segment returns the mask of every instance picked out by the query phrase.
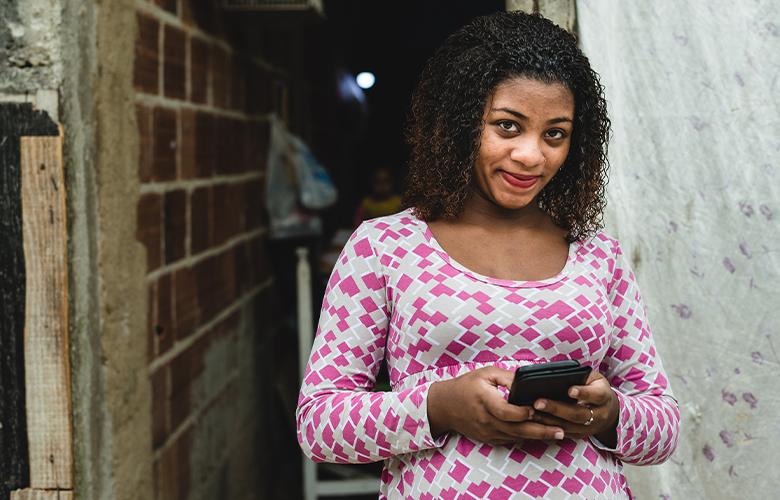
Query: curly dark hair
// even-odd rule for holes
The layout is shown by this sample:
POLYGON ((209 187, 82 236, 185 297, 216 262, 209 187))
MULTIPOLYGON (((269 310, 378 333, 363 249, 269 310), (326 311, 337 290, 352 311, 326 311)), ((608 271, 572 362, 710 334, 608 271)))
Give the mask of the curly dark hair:
POLYGON ((538 195, 538 206, 550 215, 556 224, 567 231, 567 242, 583 239, 601 229, 608 169, 607 150, 610 126, 602 86, 584 54, 579 50, 575 37, 543 17, 519 12, 501 12, 476 18, 448 37, 428 62, 415 89, 405 132, 406 140, 412 149, 403 202, 405 208, 412 207, 416 216, 427 221, 457 217, 461 213, 471 188, 473 168, 480 146, 485 103, 498 84, 513 77, 528 77, 548 83, 561 83, 573 93, 575 107, 573 129, 569 153, 560 170, 538 195))

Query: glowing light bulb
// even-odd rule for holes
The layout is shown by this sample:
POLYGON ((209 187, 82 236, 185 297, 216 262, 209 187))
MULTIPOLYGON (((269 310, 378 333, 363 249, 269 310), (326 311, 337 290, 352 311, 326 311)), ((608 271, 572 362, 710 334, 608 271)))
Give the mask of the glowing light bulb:
POLYGON ((356 79, 357 85, 363 89, 368 89, 374 86, 376 80, 374 74, 369 72, 362 72, 357 75, 356 79))

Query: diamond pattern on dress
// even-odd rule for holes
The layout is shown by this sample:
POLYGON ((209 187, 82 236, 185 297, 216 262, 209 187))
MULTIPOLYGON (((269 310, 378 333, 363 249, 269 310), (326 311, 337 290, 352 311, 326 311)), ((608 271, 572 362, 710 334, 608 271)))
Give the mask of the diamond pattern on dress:
POLYGON ((636 279, 617 241, 602 232, 572 245, 565 269, 554 278, 533 282, 515 282, 479 276, 451 260, 433 238, 426 224, 407 211, 365 222, 352 234, 328 282, 315 340, 300 393, 297 412, 299 441, 306 455, 317 461, 346 462, 385 461, 381 482, 381 498, 507 498, 548 496, 552 498, 627 498, 629 494, 621 463, 650 464, 666 460, 676 448, 680 416, 654 345, 636 279), (565 439, 558 442, 527 440, 511 446, 492 446, 455 434, 433 439, 427 419, 426 402, 430 385, 490 364, 512 370, 524 364, 573 358, 604 373, 620 400, 617 447, 609 450, 595 439, 565 439), (392 392, 370 392, 383 358, 388 363, 392 392))

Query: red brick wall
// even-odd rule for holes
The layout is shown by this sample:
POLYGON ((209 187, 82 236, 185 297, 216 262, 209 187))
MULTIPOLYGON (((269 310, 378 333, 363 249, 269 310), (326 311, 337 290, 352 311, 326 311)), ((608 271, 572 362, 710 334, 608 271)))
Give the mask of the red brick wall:
POLYGON ((140 154, 138 173, 141 183, 137 211, 137 236, 147 249, 149 373, 153 396, 152 415, 156 498, 216 498, 259 497, 261 461, 262 395, 255 380, 260 346, 268 326, 268 306, 272 284, 265 253, 266 225, 262 197, 272 85, 280 79, 272 66, 245 55, 232 44, 222 16, 211 1, 197 0, 138 0, 138 29, 134 75, 140 154))

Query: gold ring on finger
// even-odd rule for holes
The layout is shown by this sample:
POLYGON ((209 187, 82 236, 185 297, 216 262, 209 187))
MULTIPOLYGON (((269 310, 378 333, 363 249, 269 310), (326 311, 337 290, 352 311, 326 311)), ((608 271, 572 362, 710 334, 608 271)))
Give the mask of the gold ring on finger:
POLYGON ((594 420, 594 412, 592 408, 591 407, 587 407, 590 412, 590 416, 587 421, 583 423, 584 426, 588 426, 591 425, 594 420))

